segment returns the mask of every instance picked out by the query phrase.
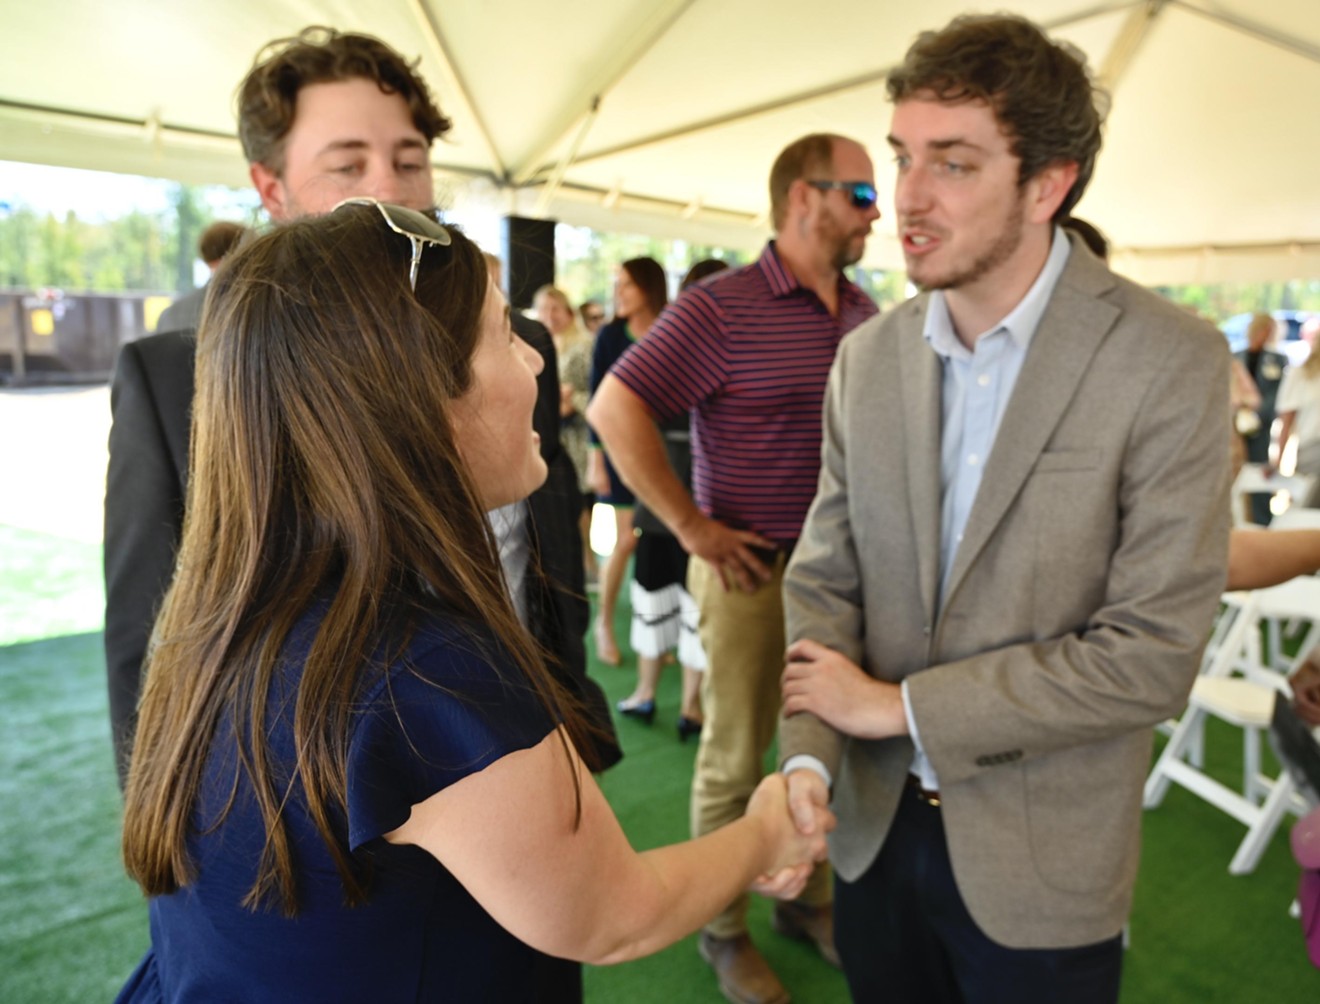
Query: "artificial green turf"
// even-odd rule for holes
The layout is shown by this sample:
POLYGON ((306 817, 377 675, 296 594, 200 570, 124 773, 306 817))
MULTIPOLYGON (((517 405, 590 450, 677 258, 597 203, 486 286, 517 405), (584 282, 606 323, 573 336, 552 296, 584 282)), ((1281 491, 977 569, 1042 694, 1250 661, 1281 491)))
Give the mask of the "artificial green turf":
MULTIPOLYGON (((110 1000, 147 944, 146 910, 135 887, 123 875, 118 856, 119 797, 112 768, 99 625, 101 601, 98 548, 0 527, 0 1002, 55 1004, 110 1000)), ((1229 877, 1226 866, 1244 831, 1241 825, 1174 785, 1161 808, 1146 814, 1142 865, 1125 964, 1123 1004, 1320 1001, 1320 975, 1306 960, 1297 923, 1286 914, 1298 881, 1282 832, 1275 838, 1255 874, 1229 877)), ((686 837, 687 793, 696 743, 677 741, 678 671, 670 668, 662 677, 656 722, 649 727, 628 718, 618 722, 626 759, 602 778, 602 785, 635 847, 648 848, 686 837)), ((690 938, 648 959, 585 974, 590 1004, 719 1002, 714 980, 690 938)), ((826 1004, 847 999, 841 979, 805 947, 768 931, 769 904, 754 899, 750 929, 800 1004, 826 1004)), ((1241 770, 1239 733, 1213 721, 1207 733, 1207 762, 1215 773, 1230 782, 1241 770)), ((629 657, 623 668, 592 666, 613 701, 631 691, 635 664, 629 657)), ((627 652, 626 605, 619 613, 619 638, 627 652)))

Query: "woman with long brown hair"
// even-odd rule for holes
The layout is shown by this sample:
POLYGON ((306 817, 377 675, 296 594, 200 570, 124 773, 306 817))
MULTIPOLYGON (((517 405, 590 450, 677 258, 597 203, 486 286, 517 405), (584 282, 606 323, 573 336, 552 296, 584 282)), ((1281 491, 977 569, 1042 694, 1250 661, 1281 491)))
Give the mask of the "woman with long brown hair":
POLYGON ((792 893, 823 846, 795 832, 778 777, 760 790, 746 818, 700 840, 640 854, 633 852, 580 757, 582 725, 514 614, 485 512, 525 496, 546 477, 531 423, 539 356, 512 334, 505 305, 473 243, 412 210, 361 200, 323 217, 285 225, 238 252, 216 278, 199 334, 189 500, 180 555, 150 649, 126 796, 124 853, 128 871, 150 898, 152 947, 120 996, 125 1000, 528 1000, 537 951, 601 964, 657 950, 696 928, 751 881, 774 894, 792 893))
MULTIPOLYGON (((594 631, 597 660, 618 667, 623 659, 616 640, 614 620, 629 561, 635 549, 633 514, 635 496, 618 476, 593 430, 588 461, 588 479, 599 500, 613 507, 616 527, 615 544, 601 571, 599 606, 594 631)), ((590 388, 593 395, 611 367, 631 345, 644 338, 668 302, 667 282, 663 267, 652 257, 640 257, 624 261, 617 270, 614 290, 615 315, 613 320, 600 328, 595 340, 591 370, 590 388)))

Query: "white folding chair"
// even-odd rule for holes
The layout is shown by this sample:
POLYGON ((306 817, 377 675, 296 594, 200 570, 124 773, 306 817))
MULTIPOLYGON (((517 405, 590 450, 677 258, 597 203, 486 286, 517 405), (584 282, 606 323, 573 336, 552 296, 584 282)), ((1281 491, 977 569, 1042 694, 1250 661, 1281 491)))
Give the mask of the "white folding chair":
POLYGON ((1242 465, 1231 489, 1231 509, 1234 527, 1251 525, 1247 517, 1248 505, 1245 495, 1263 493, 1275 495, 1281 492, 1286 492, 1291 502, 1306 501, 1315 479, 1310 476, 1297 474, 1286 476, 1276 473, 1266 478, 1263 465, 1258 463, 1248 463, 1242 465))
MULTIPOLYGON (((1267 651, 1266 664, 1281 669, 1286 663, 1284 652, 1285 645, 1290 644, 1294 650, 1308 650, 1315 642, 1314 632, 1320 625, 1317 621, 1320 611, 1314 611, 1315 617, 1305 617, 1300 624, 1294 624, 1286 619, 1272 619, 1265 622, 1264 629, 1267 651)), ((1283 530, 1320 530, 1320 509, 1297 506, 1291 506, 1273 518, 1268 528, 1272 531, 1283 530)))
POLYGON ((1309 576, 1296 578, 1282 585, 1245 594, 1231 594, 1240 607, 1224 629, 1221 640, 1192 689, 1187 710, 1180 719, 1146 782, 1143 803, 1147 809, 1160 805, 1171 783, 1177 783, 1249 827, 1229 866, 1230 874, 1247 874, 1253 870, 1286 812, 1300 813, 1306 808, 1286 770, 1273 778, 1262 774, 1260 760, 1261 736, 1269 729, 1275 693, 1289 693, 1285 672, 1266 663, 1260 639, 1260 624, 1266 620, 1320 619, 1320 580, 1309 576), (1210 715, 1243 729, 1243 790, 1239 793, 1201 770, 1204 722, 1210 715))

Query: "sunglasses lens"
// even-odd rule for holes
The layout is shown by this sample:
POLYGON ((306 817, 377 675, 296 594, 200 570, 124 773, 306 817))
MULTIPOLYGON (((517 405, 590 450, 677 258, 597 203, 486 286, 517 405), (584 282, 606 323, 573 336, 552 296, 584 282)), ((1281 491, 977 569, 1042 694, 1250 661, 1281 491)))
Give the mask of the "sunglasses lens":
POLYGON ((434 244, 446 246, 452 242, 448 231, 433 219, 420 212, 397 205, 385 203, 378 203, 379 208, 396 230, 406 235, 416 236, 434 244))
POLYGON ((859 209, 869 209, 875 206, 878 199, 878 194, 874 186, 868 183, 857 183, 852 186, 851 195, 852 204, 859 209))

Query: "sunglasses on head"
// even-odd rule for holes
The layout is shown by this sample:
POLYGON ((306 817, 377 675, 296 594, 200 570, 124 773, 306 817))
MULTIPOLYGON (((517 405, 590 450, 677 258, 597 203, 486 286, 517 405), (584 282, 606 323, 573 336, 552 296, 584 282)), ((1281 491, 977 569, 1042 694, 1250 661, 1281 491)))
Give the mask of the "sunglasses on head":
POLYGON ((866 181, 807 181, 808 186, 822 191, 835 190, 843 191, 848 195, 852 206, 857 209, 868 210, 874 207, 878 200, 878 193, 874 184, 866 181))
POLYGON ((451 243, 450 233, 443 226, 424 213, 395 204, 385 203, 370 197, 353 197, 340 202, 330 212, 336 211, 345 205, 369 205, 375 207, 391 230, 409 239, 412 247, 412 255, 409 274, 410 288, 415 292, 417 275, 423 248, 427 246, 448 247, 451 243))

